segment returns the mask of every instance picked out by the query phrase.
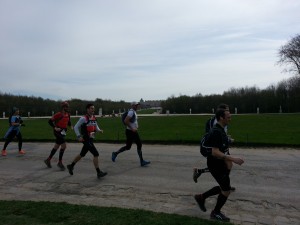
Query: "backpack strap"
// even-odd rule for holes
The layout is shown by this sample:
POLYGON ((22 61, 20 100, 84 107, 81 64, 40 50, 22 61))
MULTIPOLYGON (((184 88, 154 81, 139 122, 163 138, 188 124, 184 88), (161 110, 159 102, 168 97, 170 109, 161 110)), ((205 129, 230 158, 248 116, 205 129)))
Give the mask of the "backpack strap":
POLYGON ((84 116, 86 120, 86 123, 90 123, 88 122, 92 120, 97 121, 96 117, 93 115, 91 120, 89 116, 90 115, 85 114, 87 115, 84 116))
POLYGON ((130 119, 129 121, 132 123, 135 121, 136 115, 134 110, 133 109, 129 109, 128 111, 122 114, 122 121, 125 126, 126 124, 125 123, 125 119, 128 115, 129 111, 133 111, 133 115, 130 119))
POLYGON ((214 124, 215 116, 211 117, 211 118, 207 120, 205 127, 205 132, 207 133, 213 128, 214 124))
POLYGON ((131 111, 133 111, 133 115, 130 120, 131 124, 132 123, 134 122, 136 118, 136 114, 134 110, 131 111))

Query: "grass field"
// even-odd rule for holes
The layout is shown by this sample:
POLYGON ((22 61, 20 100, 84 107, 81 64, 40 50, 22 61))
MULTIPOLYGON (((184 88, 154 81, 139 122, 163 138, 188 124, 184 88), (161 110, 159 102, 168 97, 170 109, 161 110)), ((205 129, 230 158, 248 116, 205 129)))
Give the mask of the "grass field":
POLYGON ((217 225, 222 223, 214 221, 205 220, 198 218, 172 214, 158 213, 142 210, 125 209, 109 207, 102 207, 78 205, 73 205, 65 203, 37 202, 27 201, 0 201, 1 211, 0 209, 1 224, 10 225, 88 225, 167 225, 217 225))
MULTIPOLYGON (((300 147, 300 114, 254 114, 252 115, 232 115, 232 120, 229 129, 229 133, 235 140, 234 146, 277 146, 300 147)), ((210 116, 206 115, 168 116, 144 116, 140 115, 139 120, 139 132, 143 142, 148 143, 175 144, 198 144, 201 136, 204 132, 205 123, 210 116)), ((48 124, 46 118, 41 119, 27 118, 23 118, 26 126, 21 128, 24 141, 53 141, 54 139, 51 128, 48 124)), ((124 142, 125 138, 124 127, 121 121, 120 117, 109 117, 107 118, 98 118, 99 125, 104 130, 104 134, 98 135, 95 141, 106 142, 124 142)), ((7 118, 0 120, 0 134, 3 137, 8 127, 7 118)), ((71 130, 67 136, 67 141, 75 141, 75 133, 71 130)), ((79 118, 72 118, 73 125, 79 118)))

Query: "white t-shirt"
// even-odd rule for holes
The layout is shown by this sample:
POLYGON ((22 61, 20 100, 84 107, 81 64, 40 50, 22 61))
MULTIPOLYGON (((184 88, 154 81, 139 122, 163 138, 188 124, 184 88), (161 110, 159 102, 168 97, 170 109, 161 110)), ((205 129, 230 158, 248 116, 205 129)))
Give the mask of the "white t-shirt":
POLYGON ((128 112, 127 116, 131 118, 135 115, 135 120, 132 122, 130 122, 130 126, 131 127, 127 126, 127 129, 135 128, 138 129, 138 117, 136 113, 133 109, 130 109, 128 112))

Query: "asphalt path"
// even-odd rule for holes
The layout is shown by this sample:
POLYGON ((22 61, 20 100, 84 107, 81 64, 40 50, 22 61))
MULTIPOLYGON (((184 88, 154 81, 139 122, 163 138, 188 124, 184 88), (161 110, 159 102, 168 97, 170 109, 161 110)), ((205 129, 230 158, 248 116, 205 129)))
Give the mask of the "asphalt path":
MULTIPOLYGON (((0 200, 25 200, 63 202, 88 205, 143 209, 158 212, 172 213, 209 219, 209 214, 216 202, 216 197, 209 198, 206 202, 207 212, 203 213, 198 207, 193 197, 195 194, 203 192, 216 185, 216 183, 209 173, 202 174, 196 184, 192 178, 192 167, 204 167, 206 163, 205 159, 200 155, 198 146, 164 145, 143 145, 144 158, 152 162, 148 167, 140 167, 135 145, 130 151, 124 152, 117 157, 116 162, 111 162, 111 153, 117 150, 122 145, 95 143, 100 153, 100 168, 109 174, 105 177, 97 179, 95 170, 92 163, 92 156, 88 153, 75 167, 73 177, 67 171, 60 171, 57 166, 58 152, 52 161, 52 168, 47 168, 43 161, 49 155, 54 143, 24 143, 25 156, 18 156, 16 143, 11 143, 7 150, 8 155, 4 157, 0 156, 0 200)), ((231 154, 243 157, 246 161, 242 166, 234 165, 231 175, 231 183, 237 190, 231 193, 226 204, 222 210, 236 224, 268 224, 300 225, 300 179, 299 175, 300 167, 300 150, 276 148, 268 149, 232 148, 231 154)), ((79 153, 82 146, 80 143, 69 143, 64 158, 64 165, 68 164, 79 153)))

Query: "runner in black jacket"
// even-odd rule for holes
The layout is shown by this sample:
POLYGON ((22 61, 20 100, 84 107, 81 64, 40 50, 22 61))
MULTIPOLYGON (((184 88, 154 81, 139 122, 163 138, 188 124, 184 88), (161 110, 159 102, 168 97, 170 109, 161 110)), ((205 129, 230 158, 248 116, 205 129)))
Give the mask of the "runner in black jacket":
POLYGON ((213 219, 225 221, 229 221, 231 220, 222 213, 221 214, 221 209, 226 202, 228 197, 230 193, 230 179, 229 174, 228 163, 235 163, 241 166, 244 162, 243 158, 235 157, 228 154, 228 147, 229 145, 227 135, 224 129, 224 127, 228 125, 231 119, 230 111, 222 109, 218 109, 216 113, 217 122, 216 127, 218 129, 214 129, 209 139, 212 146, 212 155, 207 157, 207 165, 210 172, 217 182, 219 186, 216 186, 204 193, 200 194, 194 196, 201 210, 205 212, 206 210, 205 203, 205 199, 209 197, 214 195, 218 195, 217 203, 214 209, 209 216, 213 219))

